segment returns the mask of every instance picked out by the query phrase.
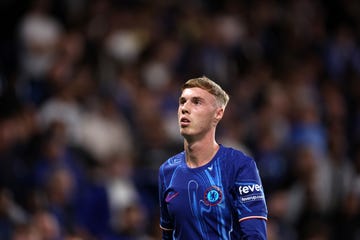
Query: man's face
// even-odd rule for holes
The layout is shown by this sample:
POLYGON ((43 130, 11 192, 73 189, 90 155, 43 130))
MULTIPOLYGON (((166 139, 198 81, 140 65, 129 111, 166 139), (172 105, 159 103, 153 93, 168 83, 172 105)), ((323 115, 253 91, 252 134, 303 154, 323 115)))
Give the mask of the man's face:
POLYGON ((178 121, 180 129, 180 133, 185 137, 201 137, 214 128, 221 117, 223 112, 221 108, 217 107, 216 100, 214 96, 201 88, 196 87, 194 88, 190 88, 184 89, 179 99, 178 117, 178 121))

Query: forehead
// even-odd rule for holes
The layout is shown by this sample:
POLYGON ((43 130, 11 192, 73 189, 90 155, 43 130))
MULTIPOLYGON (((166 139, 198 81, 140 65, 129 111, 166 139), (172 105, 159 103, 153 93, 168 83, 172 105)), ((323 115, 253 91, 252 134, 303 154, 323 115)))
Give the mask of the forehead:
POLYGON ((211 99, 215 100, 215 96, 214 96, 205 90, 197 87, 193 87, 195 88, 187 88, 182 91, 181 98, 188 98, 197 97, 207 99, 211 99))

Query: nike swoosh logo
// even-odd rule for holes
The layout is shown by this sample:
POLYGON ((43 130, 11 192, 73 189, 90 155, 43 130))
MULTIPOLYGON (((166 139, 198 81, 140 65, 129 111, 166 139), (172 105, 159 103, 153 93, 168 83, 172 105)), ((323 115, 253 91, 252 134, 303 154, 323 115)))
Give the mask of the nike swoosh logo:
POLYGON ((166 196, 165 201, 166 202, 168 203, 169 202, 176 197, 179 193, 177 192, 175 193, 170 193, 166 196))
POLYGON ((212 171, 213 167, 212 165, 207 168, 211 171, 212 171))

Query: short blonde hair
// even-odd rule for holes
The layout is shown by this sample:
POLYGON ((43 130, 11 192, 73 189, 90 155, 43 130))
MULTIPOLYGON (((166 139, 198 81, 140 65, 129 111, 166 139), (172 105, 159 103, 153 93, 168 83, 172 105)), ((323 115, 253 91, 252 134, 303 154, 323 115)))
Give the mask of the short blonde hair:
POLYGON ((183 91, 184 89, 197 87, 202 89, 206 91, 215 96, 216 100, 219 105, 225 109, 229 100, 229 95, 216 83, 210 79, 204 76, 202 77, 190 79, 182 86, 181 90, 183 91))

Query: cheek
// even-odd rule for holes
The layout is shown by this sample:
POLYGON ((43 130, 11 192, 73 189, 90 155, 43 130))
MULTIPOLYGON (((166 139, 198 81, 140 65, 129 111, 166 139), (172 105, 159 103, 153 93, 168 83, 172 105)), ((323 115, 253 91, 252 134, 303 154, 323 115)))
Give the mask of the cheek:
POLYGON ((214 115, 210 113, 205 113, 200 116, 199 117, 199 124, 205 128, 207 128, 213 126, 214 120, 214 115))

